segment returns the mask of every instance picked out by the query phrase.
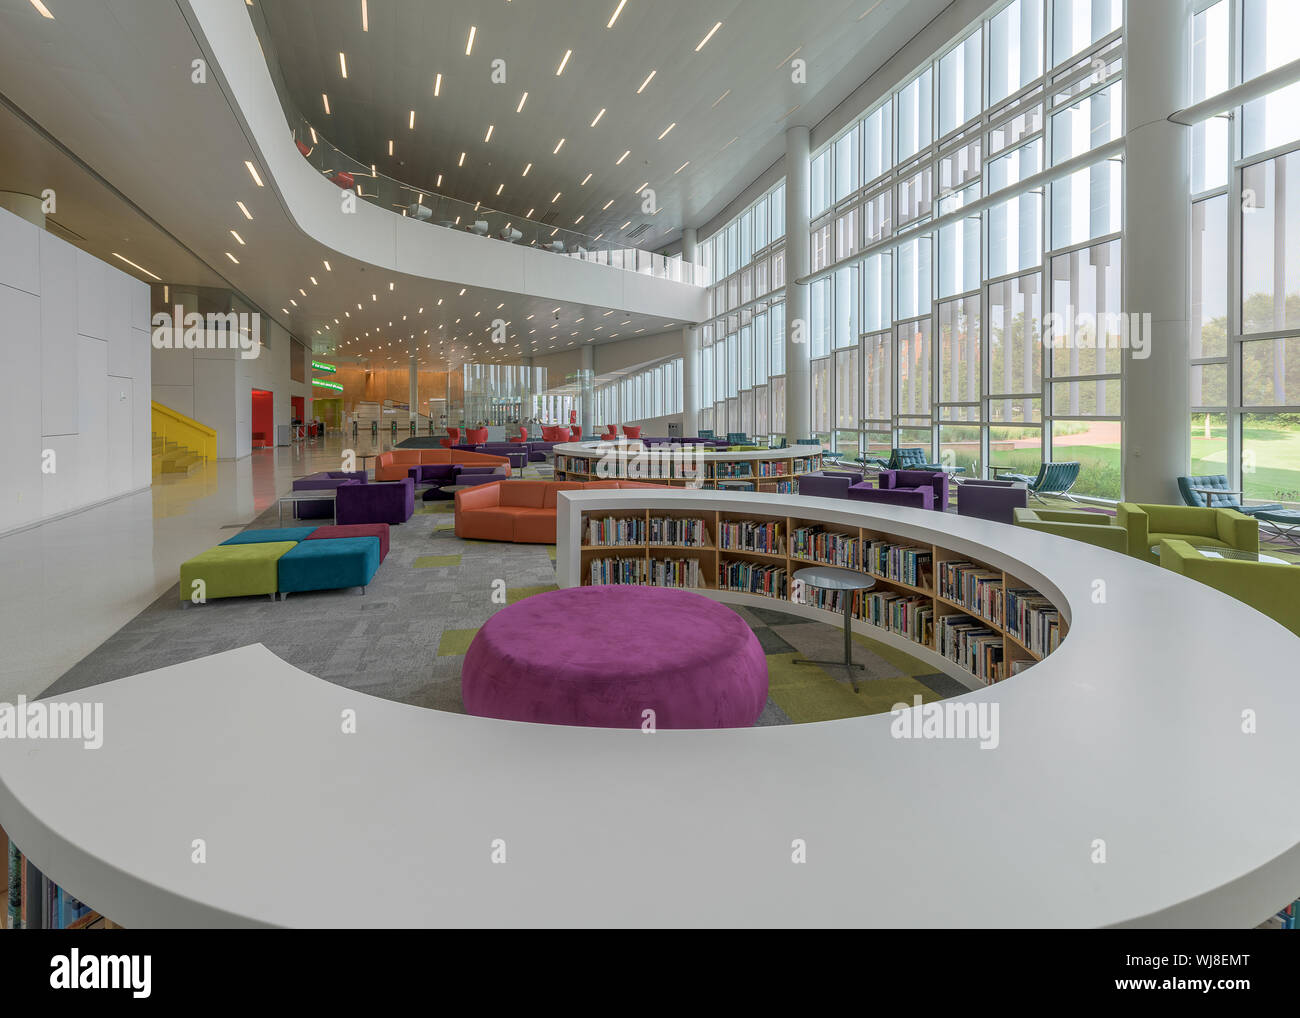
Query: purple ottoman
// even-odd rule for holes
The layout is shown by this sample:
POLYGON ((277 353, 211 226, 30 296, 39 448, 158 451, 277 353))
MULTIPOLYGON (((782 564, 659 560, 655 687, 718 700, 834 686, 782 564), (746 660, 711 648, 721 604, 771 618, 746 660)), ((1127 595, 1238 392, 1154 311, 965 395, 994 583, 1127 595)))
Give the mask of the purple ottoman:
POLYGON ((737 614, 718 602, 688 591, 634 586, 572 587, 535 595, 497 611, 474 637, 462 665, 462 694, 468 714, 501 719, 587 727, 641 728, 644 710, 653 710, 656 729, 697 729, 753 726, 769 696, 766 656, 752 630, 737 614), (637 620, 612 629, 610 619, 637 620))
POLYGON ((934 509, 934 491, 929 487, 916 488, 874 488, 869 481, 849 486, 846 494, 849 499, 930 510, 934 509))
POLYGON ((364 485, 350 484, 339 487, 336 499, 336 525, 346 525, 386 523, 399 524, 409 519, 414 511, 414 482, 409 476, 399 481, 370 483, 364 485))

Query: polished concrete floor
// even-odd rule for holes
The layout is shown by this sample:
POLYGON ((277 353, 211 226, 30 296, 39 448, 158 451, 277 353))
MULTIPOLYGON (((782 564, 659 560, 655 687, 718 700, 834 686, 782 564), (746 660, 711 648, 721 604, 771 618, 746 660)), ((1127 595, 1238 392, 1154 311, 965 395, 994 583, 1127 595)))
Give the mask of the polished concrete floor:
POLYGON ((188 477, 156 477, 151 489, 0 539, 0 647, 0 702, 11 702, 19 694, 34 696, 138 614, 175 582, 180 563, 231 535, 227 527, 246 525, 292 487, 292 479, 318 470, 339 469, 344 448, 353 448, 358 455, 391 447, 386 437, 377 448, 367 434, 355 440, 335 434, 291 446, 257 451, 242 460, 217 462, 188 477))

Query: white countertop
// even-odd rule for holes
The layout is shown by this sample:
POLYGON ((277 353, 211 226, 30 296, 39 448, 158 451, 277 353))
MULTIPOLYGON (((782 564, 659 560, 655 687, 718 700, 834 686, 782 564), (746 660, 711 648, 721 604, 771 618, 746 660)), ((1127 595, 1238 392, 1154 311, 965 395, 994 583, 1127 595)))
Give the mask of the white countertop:
POLYGON ((1068 540, 973 519, 829 499, 633 490, 561 493, 560 515, 611 504, 751 508, 876 526, 973 551, 1063 601, 1073 625, 1061 648, 1027 672, 959 699, 1000 705, 1000 744, 987 751, 971 740, 894 739, 889 714, 822 723, 724 731, 625 731, 544 726, 455 715, 371 698, 303 673, 255 645, 55 698, 104 703, 105 742, 99 751, 64 742, 0 741, 0 823, 50 877, 125 927, 223 925, 348 926, 495 925, 1250 926, 1300 891, 1300 812, 1292 808, 1300 757, 1300 639, 1234 599, 1153 565, 1068 540), (341 735, 341 711, 357 711, 357 734, 341 735), (491 863, 492 842, 505 839, 507 863, 491 863), (793 839, 807 844, 807 863, 791 863, 793 839), (190 862, 196 838, 206 840, 207 863, 190 862), (1242 734, 1244 710, 1255 712, 1258 734, 1242 734), (1100 838, 1108 861, 1092 861, 1100 838))

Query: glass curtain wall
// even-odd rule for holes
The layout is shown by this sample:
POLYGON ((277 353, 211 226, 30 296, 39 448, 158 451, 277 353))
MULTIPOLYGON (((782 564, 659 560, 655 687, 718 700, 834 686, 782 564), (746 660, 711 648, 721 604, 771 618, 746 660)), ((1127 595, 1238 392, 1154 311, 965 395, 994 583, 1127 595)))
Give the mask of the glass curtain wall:
MULTIPOLYGON (((1275 502, 1300 509, 1300 84, 1294 84, 1193 127, 1192 159, 1191 398, 1191 474, 1225 474, 1248 503, 1275 502)), ((1219 0, 1202 6, 1194 21, 1192 100, 1198 102, 1300 57, 1300 5, 1288 0, 1219 0)))
POLYGON ((784 302, 785 270, 784 185, 781 181, 710 237, 698 244, 698 257, 717 282, 711 289, 711 319, 701 326, 701 361, 699 375, 700 427, 721 436, 736 432, 761 441, 784 428, 784 302))
POLYGON ((929 457, 980 476, 1005 468, 1033 474, 1045 457, 1083 462, 1078 493, 1114 499, 1120 496, 1123 370, 1120 353, 1122 149, 1124 58, 1121 0, 1015 0, 997 6, 812 156, 811 273, 809 323, 813 424, 817 437, 848 453, 882 454, 895 445, 921 447, 929 457), (1070 161, 1060 176, 1029 179, 1070 161), (1083 320, 1097 322, 1095 329, 1060 328, 1083 320))
POLYGON ((594 395, 594 428, 597 434, 604 433, 607 425, 634 424, 683 412, 683 395, 682 358, 678 357, 660 363, 596 387, 594 395))

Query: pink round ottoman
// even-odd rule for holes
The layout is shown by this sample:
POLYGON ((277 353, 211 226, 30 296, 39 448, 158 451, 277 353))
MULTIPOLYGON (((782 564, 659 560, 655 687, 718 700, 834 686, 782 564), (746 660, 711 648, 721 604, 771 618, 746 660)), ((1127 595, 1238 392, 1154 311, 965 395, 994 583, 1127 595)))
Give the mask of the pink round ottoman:
POLYGON ((466 712, 477 716, 575 726, 642 728, 644 711, 653 710, 655 728, 676 729, 747 727, 754 725, 768 698, 768 675, 765 655, 755 635, 741 618, 724 605, 689 591, 635 586, 572 587, 529 597, 499 611, 479 630, 467 652, 462 669, 462 690, 466 712))

